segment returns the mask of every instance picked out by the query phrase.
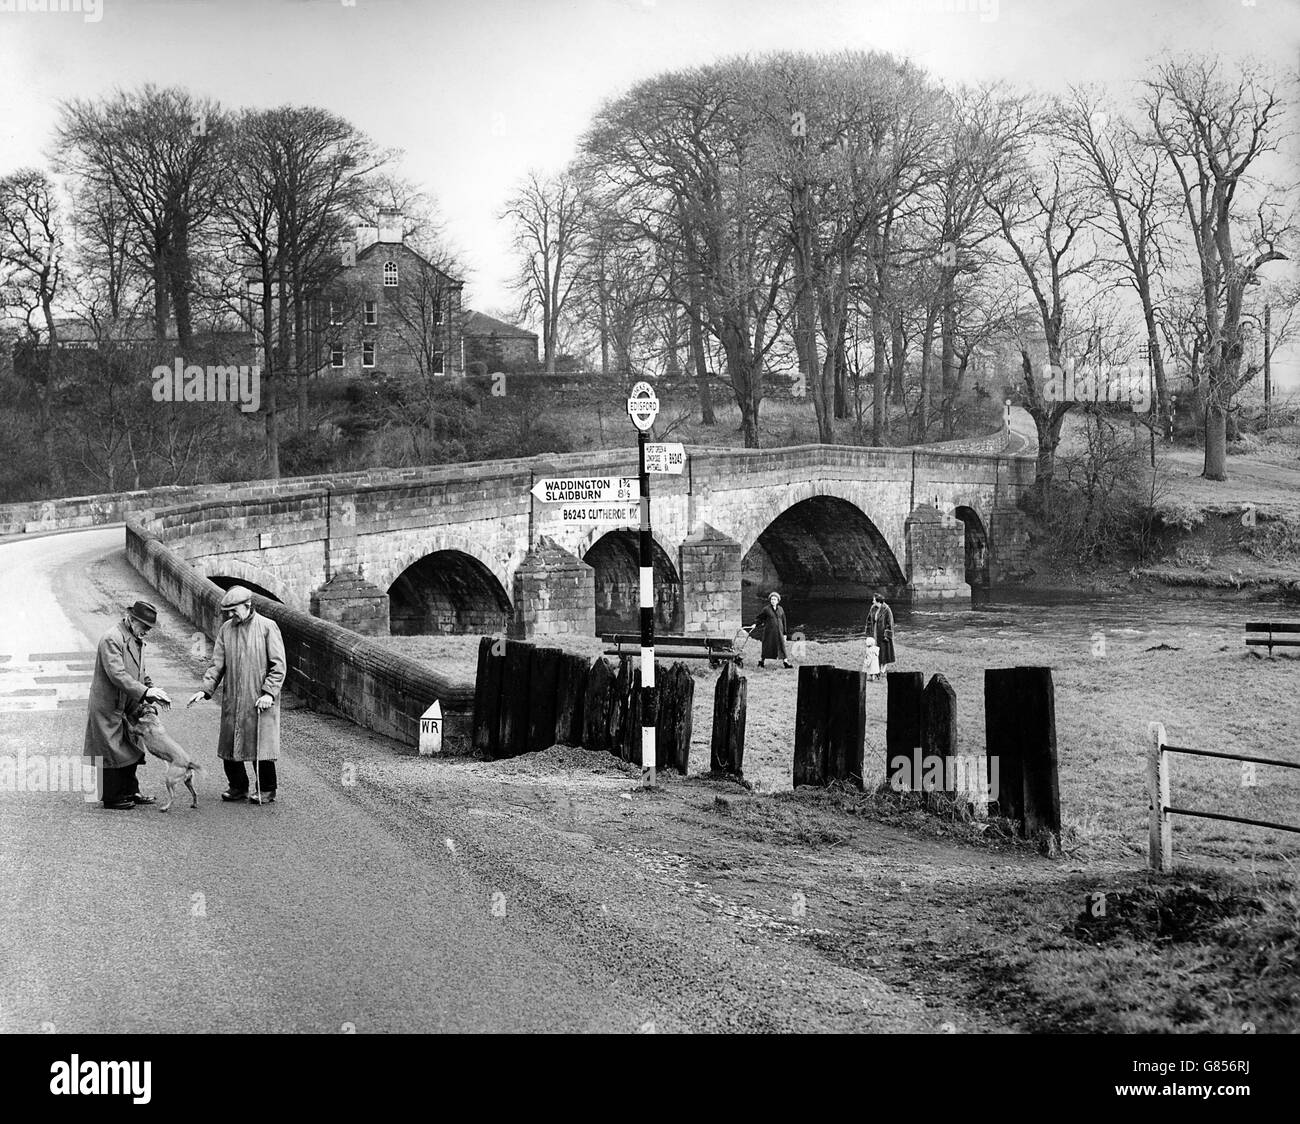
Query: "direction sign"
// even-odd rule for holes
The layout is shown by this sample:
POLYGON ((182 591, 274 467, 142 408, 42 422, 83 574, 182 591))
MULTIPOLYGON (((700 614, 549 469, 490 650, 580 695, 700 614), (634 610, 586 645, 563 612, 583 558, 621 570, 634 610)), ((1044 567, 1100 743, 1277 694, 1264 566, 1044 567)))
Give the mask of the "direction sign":
POLYGON ((551 509, 548 513, 557 515, 565 523, 576 523, 606 525, 637 525, 640 518, 640 501, 633 503, 567 503, 551 509))
POLYGON ((593 476, 568 478, 544 478, 537 481, 530 492, 543 503, 578 503, 582 504, 624 502, 633 501, 639 494, 638 479, 634 477, 593 476))
POLYGON ((659 409, 659 402, 651 385, 647 382, 639 381, 634 386, 627 403, 627 410, 634 424, 640 431, 645 432, 651 428, 659 409))
POLYGON ((684 445, 680 443, 647 443, 645 447, 645 456, 646 472, 654 474, 681 474, 685 466, 685 452, 684 445))

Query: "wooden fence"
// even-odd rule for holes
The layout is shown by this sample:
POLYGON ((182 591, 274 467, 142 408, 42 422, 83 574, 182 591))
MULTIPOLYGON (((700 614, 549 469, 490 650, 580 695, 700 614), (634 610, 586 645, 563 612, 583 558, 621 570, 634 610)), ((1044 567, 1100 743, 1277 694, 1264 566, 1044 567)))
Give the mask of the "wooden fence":
POLYGON ((1149 862, 1151 870, 1167 872, 1173 869, 1171 815, 1178 815, 1226 821, 1296 833, 1300 833, 1300 826, 1264 821, 1201 810, 1179 808, 1170 806, 1170 772, 1168 755, 1176 753, 1184 755, 1225 759, 1290 769, 1300 769, 1300 764, 1250 755, 1193 749, 1169 745, 1165 741, 1165 729, 1162 723, 1152 721, 1148 726, 1148 784, 1150 801, 1149 862))

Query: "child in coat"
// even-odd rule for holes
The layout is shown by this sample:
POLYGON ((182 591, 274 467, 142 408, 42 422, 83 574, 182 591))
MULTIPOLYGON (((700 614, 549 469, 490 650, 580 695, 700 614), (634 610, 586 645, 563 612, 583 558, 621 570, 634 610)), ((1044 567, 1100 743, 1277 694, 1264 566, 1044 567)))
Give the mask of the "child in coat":
POLYGON ((879 649, 874 637, 868 636, 866 640, 866 652, 863 662, 862 671, 867 674, 871 681, 879 681, 881 674, 879 660, 879 649))

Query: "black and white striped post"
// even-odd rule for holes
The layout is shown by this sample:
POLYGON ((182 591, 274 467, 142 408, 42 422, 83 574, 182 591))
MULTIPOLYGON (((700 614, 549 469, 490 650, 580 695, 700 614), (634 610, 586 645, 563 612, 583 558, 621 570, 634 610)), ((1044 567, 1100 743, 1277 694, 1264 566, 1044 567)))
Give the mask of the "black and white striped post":
POLYGON ((627 410, 638 431, 640 519, 639 524, 640 625, 641 639, 641 753, 643 786, 656 787, 656 746, 655 739, 657 718, 655 685, 653 560, 650 515, 649 475, 646 464, 646 438, 658 412, 659 404, 652 385, 643 381, 635 383, 628 401, 627 410))

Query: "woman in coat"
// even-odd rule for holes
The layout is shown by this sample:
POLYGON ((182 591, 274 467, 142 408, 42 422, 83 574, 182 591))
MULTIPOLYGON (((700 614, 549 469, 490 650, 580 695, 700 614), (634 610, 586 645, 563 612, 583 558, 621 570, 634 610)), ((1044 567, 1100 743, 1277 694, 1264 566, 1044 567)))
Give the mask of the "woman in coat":
POLYGON ((221 690, 221 718, 218 750, 229 785, 221 799, 230 802, 248 799, 254 803, 270 803, 275 800, 277 780, 275 763, 279 754, 280 694, 287 668, 282 638, 277 623, 255 612, 248 588, 234 585, 225 595, 222 602, 223 621, 214 643, 213 660, 204 677, 201 691, 189 700, 188 706, 221 690), (257 762, 257 796, 249 797, 249 777, 244 762, 257 762))
POLYGON ((866 632, 874 638, 879 650, 879 666, 882 673, 886 666, 896 661, 893 639, 894 618, 891 609, 878 594, 873 594, 871 607, 868 614, 866 632))
POLYGON ((120 810, 156 801, 140 794, 135 770, 145 757, 133 733, 129 716, 144 700, 169 701, 165 692, 154 687, 144 668, 144 638, 158 620, 155 606, 138 600, 127 611, 126 615, 99 642, 90 692, 83 755, 98 761, 102 783, 101 798, 105 808, 120 810))
POLYGON ((785 645, 786 619, 784 611, 780 605, 780 594, 774 591, 769 596, 769 603, 760 613, 753 627, 762 629, 762 652, 757 666, 763 667, 767 659, 782 658, 784 668, 789 668, 793 666, 787 657, 785 645))

